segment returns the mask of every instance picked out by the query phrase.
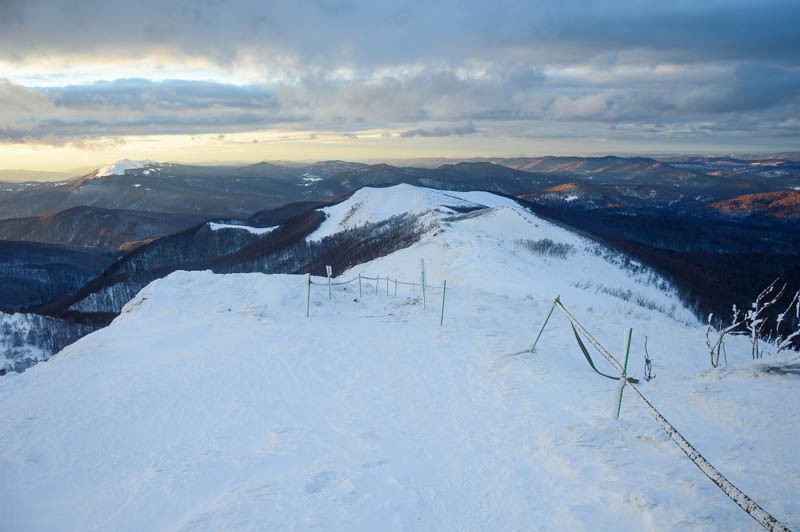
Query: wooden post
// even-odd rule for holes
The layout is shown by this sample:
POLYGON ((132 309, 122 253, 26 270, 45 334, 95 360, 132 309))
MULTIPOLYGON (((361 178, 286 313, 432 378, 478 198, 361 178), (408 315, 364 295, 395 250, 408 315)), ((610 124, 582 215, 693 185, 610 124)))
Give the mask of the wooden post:
POLYGON ((375 294, 378 295, 379 293, 379 282, 380 278, 379 275, 376 275, 376 289, 375 294))
POLYGON ((397 296, 397 293, 398 281, 396 278, 394 281, 394 296, 397 296))
POLYGON ((387 274, 386 281, 386 293, 388 297, 390 295, 389 290, 389 277, 387 274))
POLYGON ((362 297, 362 283, 361 274, 359 273, 358 277, 359 293, 359 297, 362 297))

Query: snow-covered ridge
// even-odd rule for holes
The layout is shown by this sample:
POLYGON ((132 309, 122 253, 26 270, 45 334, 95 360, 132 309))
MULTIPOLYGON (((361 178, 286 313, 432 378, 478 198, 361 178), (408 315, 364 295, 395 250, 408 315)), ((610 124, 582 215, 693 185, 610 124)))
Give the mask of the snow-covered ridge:
POLYGON ((208 226, 212 231, 216 231, 224 229, 230 229, 247 231, 252 234, 259 235, 267 234, 274 230, 278 226, 272 227, 260 228, 243 225, 212 222, 208 222, 208 226))
POLYGON ((326 215, 326 219, 318 230, 307 238, 311 241, 317 241, 335 233, 388 219, 394 216, 406 214, 417 215, 432 211, 436 211, 442 214, 454 214, 452 207, 467 209, 518 205, 514 201, 487 192, 462 192, 434 190, 405 184, 384 188, 365 187, 359 190, 344 202, 321 209, 326 215))
MULTIPOLYGON (((496 293, 512 293, 527 289, 533 294, 563 295, 572 294, 572 299, 584 301, 602 300, 601 305, 618 304, 623 301, 664 314, 685 323, 697 323, 696 317, 681 301, 669 283, 650 269, 589 239, 540 218, 518 205, 514 200, 486 192, 463 192, 435 190, 409 185, 399 185, 385 188, 363 188, 341 203, 321 209, 327 218, 307 240, 316 241, 333 234, 407 214, 418 216, 427 232, 418 244, 372 262, 382 273, 407 280, 408 272, 415 272, 420 259, 426 259, 432 278, 447 279, 449 285, 490 287, 496 293)), ((364 266, 357 266, 348 275, 364 270, 364 266)))
POLYGON ((127 170, 136 169, 158 164, 156 161, 148 160, 137 160, 123 159, 97 170, 95 177, 102 177, 114 175, 124 175, 127 170))
MULTIPOLYGON (((178 271, 143 288, 110 326, 79 340, 48 362, 0 381, 0 490, 3 524, 10 530, 95 529, 382 529, 425 530, 550 530, 747 529, 756 525, 686 459, 630 393, 625 394, 620 422, 612 419, 615 383, 592 372, 576 344, 570 325, 559 312, 553 315, 534 353, 527 352, 555 296, 615 355, 623 352, 624 331, 634 329, 629 374, 640 378, 645 340, 658 378, 640 387, 664 415, 721 471, 792 528, 800 527, 800 461, 794 451, 800 427, 800 378, 766 370, 763 362, 800 365, 796 354, 753 364, 746 338, 734 337, 726 348, 730 367, 709 371, 703 328, 638 305, 636 296, 659 298, 659 306, 676 301, 635 263, 520 208, 511 200, 492 195, 452 193, 403 186, 359 191, 342 204, 326 209, 331 232, 410 212, 427 218, 426 231, 415 244, 337 275, 342 283, 358 273, 381 278, 379 284, 335 284, 330 297, 324 281, 309 286, 306 275, 228 274, 178 271), (401 286, 396 296, 383 283, 384 276, 418 282, 422 258, 431 286, 427 307, 422 307, 419 286, 401 286), (447 279, 445 325, 439 326, 441 285, 447 279)), ((612 371, 598 356, 599 370, 612 371)))

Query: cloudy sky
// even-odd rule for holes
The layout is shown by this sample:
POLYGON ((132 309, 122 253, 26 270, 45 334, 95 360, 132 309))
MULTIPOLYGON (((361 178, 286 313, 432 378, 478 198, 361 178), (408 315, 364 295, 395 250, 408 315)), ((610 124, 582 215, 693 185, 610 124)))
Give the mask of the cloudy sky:
POLYGON ((470 0, 428 1, 241 0, 175 1, 147 0, 0 0, 0 168, 54 170, 97 165, 123 157, 189 162, 335 158, 373 160, 403 157, 629 153, 728 153, 800 150, 800 3, 796 0, 590 0, 524 1, 470 0))

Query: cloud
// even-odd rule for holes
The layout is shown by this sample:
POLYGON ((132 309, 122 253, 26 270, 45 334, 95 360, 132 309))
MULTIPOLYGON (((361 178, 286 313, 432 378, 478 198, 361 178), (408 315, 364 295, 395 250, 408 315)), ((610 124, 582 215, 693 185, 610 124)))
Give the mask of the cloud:
POLYGON ((113 2, 46 0, 6 0, 0 4, 0 57, 16 60, 68 53, 80 56, 142 57, 160 54, 175 57, 202 57, 226 68, 247 59, 269 68, 278 64, 334 70, 344 66, 355 69, 408 64, 461 64, 472 59, 492 61, 515 56, 566 63, 586 61, 590 56, 630 49, 646 50, 662 57, 701 62, 720 59, 797 61, 800 51, 800 32, 795 31, 800 9, 796 0, 725 0, 713 2, 678 0, 666 3, 649 0, 561 0, 557 6, 546 0, 511 0, 500 3, 493 0, 442 0, 437 2, 386 0, 379 2, 314 0, 287 2, 264 2, 260 0, 232 0, 224 2, 163 2, 159 0, 120 0, 113 2))
POLYGON ((736 136, 789 137, 797 130, 785 117, 800 115, 800 33, 795 28, 800 6, 796 0, 719 0, 715 2, 630 0, 562 0, 556 5, 544 0, 443 0, 435 2, 388 0, 379 3, 345 0, 174 2, 121 0, 111 3, 82 0, 0 0, 0 73, 41 68, 40 78, 52 85, 55 69, 77 70, 88 63, 101 81, 35 88, 31 82, 0 81, 0 142, 63 142, 153 134, 222 134, 270 129, 328 132, 340 137, 382 130, 388 138, 431 139, 456 136, 482 135, 503 134, 525 139, 545 136, 563 138, 589 131, 596 138, 633 132, 654 139, 736 136), (202 70, 203 80, 163 79, 172 72, 182 73, 202 70), (130 77, 131 67, 145 65, 139 78, 130 77), (128 71, 121 77, 113 65, 128 71))
POLYGON ((146 134, 223 132, 262 129, 272 125, 297 121, 298 117, 284 111, 270 89, 256 85, 244 87, 211 82, 175 81, 155 82, 139 79, 127 79, 111 82, 99 82, 87 85, 39 89, 25 87, 0 79, 0 141, 17 142, 51 139, 74 139, 146 134))
POLYGON ((461 126, 447 127, 421 128, 403 131, 398 135, 402 138, 421 137, 436 137, 459 136, 474 134, 474 133, 479 132, 471 121, 461 126))

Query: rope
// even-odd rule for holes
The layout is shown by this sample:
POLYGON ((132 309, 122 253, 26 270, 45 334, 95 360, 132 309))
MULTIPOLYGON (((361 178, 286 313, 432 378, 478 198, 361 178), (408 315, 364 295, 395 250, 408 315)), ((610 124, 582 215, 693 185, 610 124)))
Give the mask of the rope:
MULTIPOLYGON (((399 285, 419 287, 419 283, 399 281, 388 277, 390 283, 396 283, 399 285)), ((356 282, 360 279, 356 277, 346 281, 331 282, 331 286, 337 286, 349 284, 356 282)), ((387 277, 368 277, 363 275, 359 277, 363 281, 386 281, 387 277)), ((426 289, 431 290, 442 290, 444 286, 432 285, 426 285, 426 289)), ((318 286, 328 286, 327 282, 320 283, 312 280, 310 284, 318 286)))
MULTIPOLYGON (((643 402, 651 414, 670 437, 698 468, 733 501, 749 515, 765 528, 772 531, 787 531, 791 530, 762 508, 752 499, 738 488, 723 475, 693 446, 678 431, 646 398, 642 393, 632 382, 628 380, 627 384, 643 402)), ((572 324, 574 329, 579 330, 596 349, 619 371, 623 374, 623 367, 608 351, 603 348, 569 312, 557 297, 554 304, 561 309, 572 324)))
POLYGON ((343 285, 350 284, 354 282, 358 281, 358 278, 354 278, 347 281, 331 282, 332 286, 338 286, 343 285))

